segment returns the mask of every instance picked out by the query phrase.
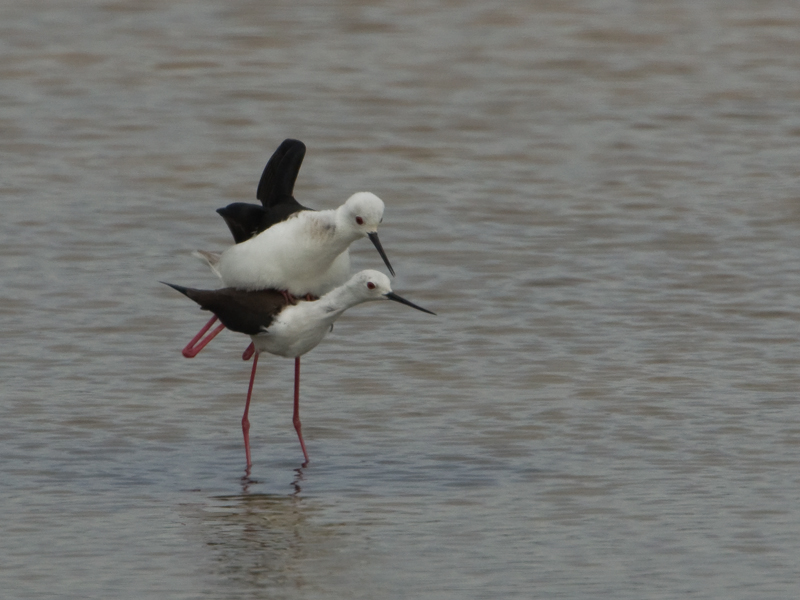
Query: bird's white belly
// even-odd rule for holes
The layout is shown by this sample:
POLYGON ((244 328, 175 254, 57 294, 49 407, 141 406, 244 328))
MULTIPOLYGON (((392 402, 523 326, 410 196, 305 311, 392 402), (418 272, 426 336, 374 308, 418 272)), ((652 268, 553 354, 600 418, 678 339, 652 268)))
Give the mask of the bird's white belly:
POLYGON ((277 289, 286 290, 298 297, 308 294, 319 296, 344 283, 350 275, 350 261, 346 243, 342 244, 333 239, 333 230, 322 215, 305 213, 301 216, 275 225, 260 235, 229 248, 222 254, 216 267, 225 286, 245 290, 277 289))
MULTIPOLYGON (((346 250, 332 260, 324 255, 311 256, 306 260, 292 256, 282 260, 280 256, 270 256, 266 253, 248 252, 224 253, 216 267, 225 286, 245 290, 257 290, 268 289, 287 290, 295 296, 300 297, 310 294, 319 297, 347 281, 350 270, 349 250, 346 250)), ((234 250, 238 245, 230 249, 234 250)))
POLYGON ((304 314, 307 303, 303 302, 299 305, 286 308, 273 322, 267 332, 252 336, 255 348, 259 352, 265 351, 280 356, 291 358, 303 355, 318 345, 331 329, 331 323, 327 320, 304 318, 304 314))

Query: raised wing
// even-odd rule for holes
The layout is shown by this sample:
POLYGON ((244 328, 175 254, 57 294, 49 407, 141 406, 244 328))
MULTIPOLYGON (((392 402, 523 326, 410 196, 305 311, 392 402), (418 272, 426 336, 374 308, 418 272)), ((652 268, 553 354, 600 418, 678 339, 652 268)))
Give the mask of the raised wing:
POLYGON ((293 188, 305 155, 306 148, 302 141, 286 138, 278 148, 267 163, 263 172, 258 186, 256 195, 264 207, 268 209, 283 203, 298 205, 298 210, 302 209, 293 197, 293 188))
POLYGON ((299 211, 308 209, 297 202, 293 195, 293 188, 305 155, 306 147, 300 140, 286 139, 273 154, 266 165, 261 177, 256 194, 262 205, 242 203, 234 203, 217 210, 228 226, 237 244, 255 236, 299 211))

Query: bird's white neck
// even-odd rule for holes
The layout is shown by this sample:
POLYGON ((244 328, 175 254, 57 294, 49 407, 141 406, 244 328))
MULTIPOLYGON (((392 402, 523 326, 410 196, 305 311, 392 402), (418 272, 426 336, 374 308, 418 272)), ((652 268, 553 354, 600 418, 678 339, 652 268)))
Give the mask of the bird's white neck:
POLYGON ((334 238, 338 244, 342 244, 346 248, 355 241, 364 236, 364 234, 353 226, 350 220, 352 218, 349 210, 343 205, 333 211, 333 217, 335 225, 334 238))
POLYGON ((347 285, 343 285, 329 292, 320 298, 317 302, 321 311, 325 314, 326 318, 331 317, 330 322, 332 322, 348 309, 356 305, 367 301, 371 299, 358 295, 352 287, 347 285))

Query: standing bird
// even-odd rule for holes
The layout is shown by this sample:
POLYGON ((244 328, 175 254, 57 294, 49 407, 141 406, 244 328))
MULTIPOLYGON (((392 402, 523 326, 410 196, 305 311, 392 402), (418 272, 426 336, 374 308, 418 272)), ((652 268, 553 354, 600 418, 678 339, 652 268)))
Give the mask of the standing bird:
MULTIPOLYGON (((384 203, 370 192, 356 193, 336 210, 313 211, 302 206, 293 198, 293 188, 306 148, 300 141, 287 139, 281 144, 265 167, 257 192, 263 206, 241 203, 235 203, 218 210, 228 225, 236 244, 221 254, 199 251, 198 255, 205 259, 226 286, 248 291, 271 289, 280 290, 290 302, 299 297, 311 298, 323 294, 346 281, 350 273, 349 245, 364 235, 372 241, 393 276, 394 272, 378 238, 377 228, 383 217, 384 203)), ((214 316, 182 351, 187 358, 195 356, 225 327, 221 325, 202 339, 216 320, 214 316)))
POLYGON ((335 321, 347 309, 361 303, 379 300, 393 300, 430 314, 436 314, 402 298, 392 291, 389 278, 378 271, 364 270, 351 277, 346 283, 325 294, 315 302, 302 300, 293 305, 277 290, 244 291, 230 288, 215 290, 201 290, 165 283, 193 300, 205 310, 213 312, 226 328, 249 335, 253 341, 255 352, 242 423, 247 466, 251 466, 248 414, 259 353, 264 351, 277 355, 295 359, 295 377, 293 421, 307 465, 309 460, 302 435, 299 414, 299 381, 300 357, 318 345, 332 328, 335 321))

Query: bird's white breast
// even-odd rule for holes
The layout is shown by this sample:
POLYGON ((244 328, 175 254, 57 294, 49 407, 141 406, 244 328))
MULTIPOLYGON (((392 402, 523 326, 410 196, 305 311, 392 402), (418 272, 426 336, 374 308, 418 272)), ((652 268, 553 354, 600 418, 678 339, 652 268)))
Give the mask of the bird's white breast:
POLYGON ((301 302, 295 306, 288 306, 275 318, 265 333, 252 336, 255 347, 258 352, 264 351, 281 356, 291 358, 303 355, 318 345, 330 330, 331 326, 337 315, 331 314, 329 319, 321 311, 320 301, 315 302, 301 302))
POLYGON ((225 285, 239 289, 254 290, 271 288, 288 291, 297 297, 309 294, 320 296, 345 282, 351 270, 347 245, 336 238, 333 211, 303 211, 271 227, 256 237, 231 247, 223 253, 216 267, 225 285))

